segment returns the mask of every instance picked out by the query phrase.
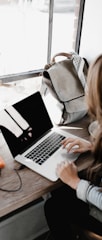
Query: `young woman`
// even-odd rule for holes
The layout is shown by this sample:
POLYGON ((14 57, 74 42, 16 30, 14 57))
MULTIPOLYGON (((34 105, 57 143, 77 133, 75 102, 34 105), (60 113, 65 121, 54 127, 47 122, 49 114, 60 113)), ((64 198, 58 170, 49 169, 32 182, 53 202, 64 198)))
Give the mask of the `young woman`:
POLYGON ((52 234, 53 238, 56 240, 62 239, 67 240, 73 240, 72 224, 76 224, 80 226, 96 233, 102 236, 102 54, 90 65, 87 80, 87 88, 86 99, 88 104, 89 112, 93 120, 97 120, 99 127, 97 131, 97 135, 92 142, 80 141, 78 138, 74 139, 66 139, 62 142, 63 146, 67 148, 68 151, 70 151, 74 145, 78 144, 78 148, 74 150, 75 153, 78 152, 82 153, 88 150, 91 150, 94 157, 94 161, 91 167, 87 169, 86 174, 83 179, 81 177, 77 170, 75 163, 71 163, 66 160, 57 166, 56 173, 63 183, 64 183, 62 187, 52 193, 52 196, 46 201, 44 209, 47 222, 52 234))

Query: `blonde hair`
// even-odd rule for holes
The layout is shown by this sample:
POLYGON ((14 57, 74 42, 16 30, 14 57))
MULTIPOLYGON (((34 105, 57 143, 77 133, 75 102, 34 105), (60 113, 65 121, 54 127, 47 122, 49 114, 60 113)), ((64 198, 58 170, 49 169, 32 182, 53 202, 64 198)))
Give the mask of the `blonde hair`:
POLYGON ((100 55, 90 66, 88 71, 87 82, 88 94, 87 92, 86 99, 88 104, 89 112, 93 118, 94 119, 98 120, 99 123, 102 124, 102 55, 100 55))
POLYGON ((93 145, 93 150, 92 150, 94 157, 94 161, 92 165, 87 171, 89 179, 94 183, 97 182, 97 177, 100 178, 102 177, 102 53, 101 55, 96 58, 96 59, 89 67, 87 78, 87 89, 86 100, 88 105, 89 113, 91 116, 93 120, 97 120, 99 124, 100 128, 99 132, 97 133, 97 137, 93 145))

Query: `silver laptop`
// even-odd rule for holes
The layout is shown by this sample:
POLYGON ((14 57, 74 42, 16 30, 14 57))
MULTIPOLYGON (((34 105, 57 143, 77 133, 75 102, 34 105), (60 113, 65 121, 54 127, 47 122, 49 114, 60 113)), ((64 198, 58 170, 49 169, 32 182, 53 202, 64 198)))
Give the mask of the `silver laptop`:
POLYGON ((61 142, 64 138, 69 137, 75 137, 75 136, 63 130, 59 127, 54 127, 52 123, 44 103, 40 92, 37 92, 33 94, 14 104, 1 111, 0 116, 0 120, 1 130, 7 143, 12 154, 15 160, 24 165, 43 176, 52 181, 56 181, 58 178, 56 174, 56 168, 57 164, 66 159, 74 161, 78 158, 79 154, 68 153, 67 150, 62 148, 61 142))

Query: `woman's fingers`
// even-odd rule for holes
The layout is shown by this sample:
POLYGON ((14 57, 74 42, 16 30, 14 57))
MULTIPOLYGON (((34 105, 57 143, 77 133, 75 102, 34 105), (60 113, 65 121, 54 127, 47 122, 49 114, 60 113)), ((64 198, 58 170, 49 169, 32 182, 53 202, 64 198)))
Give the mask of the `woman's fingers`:
POLYGON ((63 148, 66 148, 68 152, 72 150, 72 152, 78 152, 80 141, 77 139, 73 139, 69 138, 63 141, 62 142, 63 148))
POLYGON ((68 167, 68 165, 72 163, 69 159, 69 161, 67 160, 64 161, 59 164, 58 163, 56 170, 58 176, 62 171, 64 169, 68 167))
POLYGON ((81 153, 85 152, 92 149, 92 144, 90 142, 83 139, 75 138, 67 138, 63 140, 62 143, 63 148, 66 148, 68 152, 81 153))

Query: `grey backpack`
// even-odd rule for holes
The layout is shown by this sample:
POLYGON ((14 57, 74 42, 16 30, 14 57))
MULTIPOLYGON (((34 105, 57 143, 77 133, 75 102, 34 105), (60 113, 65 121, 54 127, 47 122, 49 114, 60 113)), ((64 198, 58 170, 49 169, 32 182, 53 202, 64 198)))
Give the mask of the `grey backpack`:
POLYGON ((46 65, 43 72, 41 89, 41 93, 45 102, 47 108, 53 121, 58 124, 60 125, 64 125, 75 121, 80 119, 86 115, 87 111, 87 107, 85 99, 85 95, 86 79, 87 75, 88 67, 87 61, 83 58, 82 58, 76 53, 63 53, 63 52, 55 55, 52 59, 50 64, 46 65), (55 58, 63 55, 64 59, 56 62, 55 58))

